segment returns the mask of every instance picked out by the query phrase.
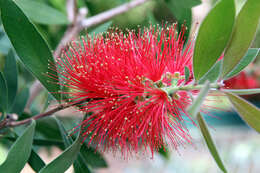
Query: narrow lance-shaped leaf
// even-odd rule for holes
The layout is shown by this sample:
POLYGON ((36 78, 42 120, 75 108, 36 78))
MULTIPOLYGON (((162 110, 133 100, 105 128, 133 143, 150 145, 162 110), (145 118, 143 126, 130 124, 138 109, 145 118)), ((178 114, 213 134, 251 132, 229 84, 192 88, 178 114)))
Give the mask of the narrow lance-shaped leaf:
POLYGON ((17 6, 13 0, 0 0, 1 16, 2 22, 5 30, 16 52, 22 61, 25 65, 46 88, 50 92, 54 95, 55 98, 59 100, 60 96, 57 92, 59 89, 57 74, 55 70, 51 70, 48 68, 50 65, 54 66, 54 62, 51 51, 50 51, 48 46, 45 41, 35 27, 30 21, 24 14, 22 10, 17 6), (51 73, 52 77, 47 76, 47 73, 51 73))
POLYGON ((79 135, 72 145, 71 145, 61 154, 54 160, 43 168, 41 170, 39 173, 64 173, 73 163, 77 157, 81 147, 81 142, 82 140, 80 134, 79 135))
POLYGON ((218 80, 219 76, 220 78, 222 64, 222 60, 220 61, 218 61, 204 76, 200 79, 198 83, 201 84, 202 84, 206 81, 208 80, 212 83, 213 83, 218 80))
POLYGON ((215 6, 209 13, 204 20, 201 25, 196 39, 194 51, 193 65, 194 75, 197 81, 209 71, 219 58, 227 45, 231 35, 235 18, 235 7, 234 0, 220 0, 215 6))
POLYGON ((35 127, 35 122, 34 119, 31 123, 23 133, 16 141, 12 146, 10 150, 6 159, 2 165, 0 165, 0 170, 5 170, 5 173, 17 173, 21 171, 27 162, 30 156, 32 145, 35 127))
POLYGON ((24 12, 32 21, 43 24, 68 24, 69 22, 67 19, 66 15, 42 2, 40 2, 33 0, 15 0, 16 3, 21 7, 24 12))
POLYGON ((260 133, 260 109, 255 106, 251 104, 245 100, 231 93, 229 93, 227 92, 226 94, 231 102, 235 109, 242 118, 247 124, 258 132, 260 133))
POLYGON ((4 71, 3 73, 5 77, 7 83, 8 91, 8 109, 10 110, 15 99, 17 92, 17 75, 18 75, 15 56, 14 52, 11 49, 7 55, 5 61, 4 71))
POLYGON ((22 114, 26 105, 27 101, 29 97, 29 89, 27 88, 22 89, 20 92, 19 91, 14 101, 12 108, 9 112, 12 113, 16 113, 18 115, 22 114))
POLYGON ((187 111, 188 111, 191 117, 195 117, 199 111, 202 104, 210 89, 210 84, 208 80, 204 85, 204 86, 201 90, 199 94, 192 104, 192 105, 188 107, 187 111))
POLYGON ((37 153, 34 149, 34 147, 31 152, 31 154, 28 161, 29 164, 34 171, 39 172, 45 165, 45 163, 37 153))
POLYGON ((222 89, 222 91, 227 92, 228 92, 239 95, 244 95, 259 94, 260 92, 260 88, 257 88, 253 89, 222 89))
POLYGON ((237 75, 238 74, 246 67, 252 62, 254 61, 258 54, 260 49, 258 48, 252 48, 248 50, 246 54, 240 61, 232 71, 226 76, 225 75, 225 79, 232 78, 232 77, 237 75))
POLYGON ((2 111, 6 111, 7 107, 8 99, 8 90, 6 80, 3 74, 2 73, 1 71, 0 74, 0 107, 2 111))
POLYGON ((227 48, 225 53, 223 66, 222 77, 224 78, 233 70, 243 57, 246 53, 251 44, 256 33, 260 18, 260 11, 259 13, 260 5, 260 1, 258 0, 247 0, 238 15, 235 24, 234 29, 231 40, 227 48))
POLYGON ((197 116, 197 120, 202 134, 204 138, 210 152, 212 156, 221 170, 225 173, 227 172, 227 171, 219 155, 216 147, 211 136, 206 123, 204 119, 200 113, 198 113, 197 116))

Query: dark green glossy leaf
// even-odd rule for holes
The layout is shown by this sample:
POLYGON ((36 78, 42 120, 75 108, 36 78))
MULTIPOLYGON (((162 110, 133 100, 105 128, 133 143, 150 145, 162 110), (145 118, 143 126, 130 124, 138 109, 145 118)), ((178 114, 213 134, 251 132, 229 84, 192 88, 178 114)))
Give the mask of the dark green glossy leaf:
POLYGON ((252 42, 256 33, 260 18, 260 11, 259 13, 260 5, 260 1, 258 0, 247 0, 245 4, 238 14, 235 24, 230 43, 225 52, 223 67, 222 75, 225 79, 225 76, 229 74, 239 63, 240 61, 246 53, 252 42))
POLYGON ((222 91, 227 92, 228 92, 239 95, 246 95, 255 94, 259 94, 260 92, 260 88, 256 88, 254 89, 222 89, 222 91))
POLYGON ((235 19, 235 7, 234 0, 220 0, 213 8, 208 14, 202 23, 199 30, 198 35, 196 39, 194 51, 193 64, 193 69, 195 78, 197 81, 205 75, 209 71, 219 58, 223 52, 228 43, 230 39, 235 19))
POLYGON ((13 105, 11 110, 9 111, 12 113, 16 113, 17 115, 21 115, 23 112, 25 108, 27 101, 29 97, 29 89, 27 88, 22 89, 19 93, 18 93, 16 97, 13 105))
POLYGON ((235 67, 229 74, 225 76, 225 79, 232 78, 232 77, 237 75, 238 74, 247 66, 252 62, 253 62, 258 54, 260 49, 258 48, 252 48, 248 50, 247 53, 240 61, 235 67))
POLYGON ((169 148, 164 147, 161 147, 158 151, 158 152, 161 156, 167 160, 170 160, 170 153, 168 149, 169 148))
POLYGON ((0 106, 2 111, 6 111, 6 110, 8 106, 8 90, 6 80, 2 72, 0 72, 0 106))
POLYGON ((34 134, 35 125, 35 121, 32 121, 31 123, 26 129, 23 133, 16 141, 12 146, 10 150, 6 159, 2 165, 0 165, 0 170, 3 171, 4 169, 5 173, 17 173, 21 171, 27 162, 30 156, 32 145, 33 138, 34 134))
MULTIPOLYGON (((187 28, 187 30, 185 32, 185 37, 187 38, 189 34, 189 30, 191 26, 192 18, 192 14, 191 7, 195 5, 199 4, 198 1, 196 3, 192 3, 192 1, 188 0, 183 0, 187 2, 172 0, 167 0, 166 2, 169 8, 178 22, 178 30, 181 31, 181 29, 183 26, 184 23, 187 28), (188 2, 189 1, 191 2, 188 2)), ((195 2, 194 0, 193 2, 195 2)))
POLYGON ((199 95, 197 97, 193 102, 192 105, 187 108, 187 110, 189 113, 191 117, 195 117, 199 111, 202 104, 210 89, 210 83, 208 80, 204 85, 204 86, 200 91, 199 95))
POLYGON ((59 100, 60 95, 56 93, 59 90, 58 79, 54 77, 55 79, 48 77, 46 73, 51 73, 55 76, 57 76, 56 72, 51 70, 48 68, 49 64, 54 64, 54 62, 51 51, 50 51, 48 46, 45 41, 37 30, 27 17, 26 17, 21 9, 16 5, 14 1, 10 0, 0 0, 1 16, 2 22, 5 30, 16 52, 22 61, 25 65, 39 80, 49 91, 53 93, 54 97, 59 100))
POLYGON ((39 173, 64 173, 73 163, 77 157, 81 147, 81 139, 80 135, 79 135, 72 145, 69 146, 66 150, 50 163, 43 168, 41 170, 39 173))
POLYGON ((227 172, 227 171, 218 153, 217 149, 211 136, 206 123, 204 119, 200 113, 198 113, 197 116, 197 120, 202 134, 204 138, 210 152, 212 156, 221 170, 225 173, 227 172))
POLYGON ((28 161, 29 164, 34 171, 39 172, 45 165, 44 161, 43 161, 34 149, 32 149, 31 154, 28 161))
POLYGON ((55 9, 42 2, 40 2, 33 0, 15 0, 15 1, 24 12, 32 21, 43 24, 67 24, 69 23, 67 19, 66 15, 55 9))
POLYGON ((247 124, 258 132, 260 133, 260 109, 243 99, 242 98, 231 93, 229 93, 227 92, 226 94, 231 102, 235 109, 241 117, 247 124))
MULTIPOLYGON (((91 172, 87 163, 81 154, 80 152, 79 154, 73 165, 74 165, 75 173, 86 172, 86 173, 91 172)), ((61 135, 63 139, 65 147, 66 147, 70 146, 73 142, 73 141, 72 137, 68 135, 65 128, 61 122, 56 118, 55 119, 59 127, 61 135)), ((82 148, 84 146, 83 144, 82 148)))
POLYGON ((222 60, 220 61, 218 61, 204 76, 200 79, 198 83, 201 84, 202 84, 208 80, 212 83, 213 83, 218 80, 219 76, 220 78, 222 64, 222 60))
POLYGON ((15 55, 13 51, 9 51, 8 55, 6 56, 4 70, 3 74, 4 74, 7 83, 8 91, 8 108, 10 109, 15 99, 17 92, 17 82, 18 78, 16 62, 15 55))
MULTIPOLYGON (((44 146, 59 146, 61 148, 64 146, 63 141, 59 140, 46 139, 34 138, 33 141, 33 145, 44 146)), ((3 136, 3 139, 7 139, 11 141, 15 141, 17 138, 9 136, 5 136, 4 138, 3 136)))

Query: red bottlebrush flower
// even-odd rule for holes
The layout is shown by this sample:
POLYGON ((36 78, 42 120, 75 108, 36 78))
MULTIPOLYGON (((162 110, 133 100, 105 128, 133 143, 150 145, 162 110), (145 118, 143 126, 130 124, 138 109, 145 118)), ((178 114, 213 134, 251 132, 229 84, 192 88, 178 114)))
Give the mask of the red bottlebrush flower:
POLYGON ((67 94, 70 98, 70 102, 77 102, 81 100, 88 100, 79 108, 86 113, 91 113, 81 124, 84 129, 83 136, 89 139, 89 144, 95 145, 102 151, 119 149, 124 153, 136 152, 142 147, 147 151, 153 152, 168 144, 176 148, 185 142, 190 142, 190 137, 188 131, 185 127, 183 116, 188 116, 184 109, 191 103, 191 100, 185 91, 179 91, 173 94, 169 95, 163 88, 171 86, 176 86, 189 84, 193 79, 192 74, 189 80, 185 82, 184 75, 185 65, 192 73, 192 57, 193 49, 191 41, 184 45, 183 31, 179 34, 175 31, 175 25, 166 28, 156 29, 153 27, 140 31, 136 35, 133 31, 129 31, 126 35, 122 32, 118 31, 96 36, 92 38, 83 39, 79 42, 72 42, 72 47, 66 52, 64 57, 57 60, 57 67, 64 85, 70 89, 62 94, 67 94))

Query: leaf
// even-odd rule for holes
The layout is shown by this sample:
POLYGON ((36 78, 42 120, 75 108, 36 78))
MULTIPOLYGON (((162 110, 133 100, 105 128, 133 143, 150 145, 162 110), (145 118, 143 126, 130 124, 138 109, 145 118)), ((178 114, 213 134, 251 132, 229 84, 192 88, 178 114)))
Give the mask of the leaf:
POLYGON ((188 67, 186 65, 185 67, 185 82, 187 82, 189 80, 190 76, 190 71, 188 67))
POLYGON ((81 147, 81 139, 80 135, 79 135, 72 145, 71 145, 61 154, 54 160, 43 168, 41 170, 39 173, 64 173, 73 163, 77 157, 81 147))
POLYGON ((32 145, 33 138, 34 134, 35 125, 35 121, 32 121, 31 123, 26 129, 23 133, 16 141, 12 146, 10 150, 6 159, 2 165, 0 165, 0 170, 5 170, 5 173, 17 173, 21 171, 27 162, 30 156, 32 145))
POLYGON ((238 14, 234 27, 234 30, 232 35, 231 40, 227 48, 225 53, 223 66, 222 77, 226 77, 239 63, 240 61, 246 53, 252 42, 256 32, 260 18, 260 11, 259 13, 260 5, 260 1, 258 0, 247 0, 245 4, 238 14))
POLYGON ((67 19, 66 15, 57 10, 56 9, 49 6, 42 2, 38 2, 34 0, 15 0, 15 1, 17 4, 32 21, 42 24, 68 24, 69 22, 67 19))
POLYGON ((223 60, 219 61, 203 76, 199 81, 198 84, 202 84, 208 80, 212 83, 216 82, 220 76, 221 73, 222 61, 223 60))
POLYGON ((227 92, 228 92, 239 95, 246 95, 255 94, 259 94, 260 92, 260 88, 256 88, 254 89, 222 89, 222 91, 227 92))
MULTIPOLYGON (((59 140, 46 139, 34 138, 33 141, 33 145, 44 146, 50 146, 55 145, 61 147, 63 147, 64 143, 63 145, 63 141, 59 140)), ((16 139, 15 137, 7 136, 6 136, 1 139, 7 139, 11 141, 15 141, 16 139)), ((38 127, 38 124, 37 125, 38 127)))
POLYGON ((258 48, 252 48, 248 50, 246 54, 235 67, 232 71, 225 76, 225 80, 229 78, 233 78, 232 77, 237 75, 238 74, 246 67, 252 62, 253 62, 258 54, 260 49, 258 48))
POLYGON ((233 94, 229 92, 224 93, 227 95, 230 101, 234 107, 235 109, 241 117, 247 124, 258 132, 260 133, 260 109, 248 102, 240 97, 233 94))
POLYGON ((57 92, 59 89, 59 85, 57 84, 58 80, 57 76, 57 72, 48 68, 49 64, 54 65, 54 60, 48 46, 45 41, 36 29, 35 27, 24 14, 20 8, 11 0, 0 0, 1 16, 3 25, 6 32, 13 46, 21 60, 25 65, 46 88, 50 92, 54 95, 55 98, 59 100, 60 96, 57 92), (45 74, 50 73, 52 74, 52 79, 45 74))
POLYGON ((235 7, 234 0, 222 0, 218 2, 208 14, 202 23, 199 30, 198 35, 196 39, 194 51, 193 64, 194 76, 197 81, 209 71, 219 58, 227 45, 227 44, 230 39, 235 18, 235 7))
POLYGON ((187 110, 189 113, 191 117, 195 117, 199 111, 202 104, 210 89, 210 84, 208 80, 204 85, 204 86, 201 90, 199 94, 195 100, 193 101, 192 105, 187 108, 187 110))
POLYGON ((8 90, 6 80, 2 72, 0 72, 0 106, 2 110, 2 111, 6 111, 7 107, 8 107, 7 102, 8 104, 8 90))
POLYGON ((5 61, 4 71, 3 73, 5 77, 8 89, 8 106, 9 110, 11 108, 16 96, 17 92, 17 81, 18 75, 16 63, 15 55, 13 51, 11 49, 7 55, 5 61))
POLYGON ((227 172, 227 171, 218 153, 217 149, 211 136, 206 123, 204 119, 200 113, 198 113, 197 116, 197 120, 202 134, 205 140, 209 150, 212 156, 216 162, 219 168, 225 173, 227 172))
POLYGON ((32 149, 31 154, 29 158, 28 162, 32 169, 37 172, 41 170, 41 167, 42 169, 45 165, 44 161, 43 161, 34 149, 32 149))
POLYGON ((27 101, 29 97, 29 89, 27 88, 22 89, 19 93, 18 93, 16 97, 13 105, 11 110, 9 111, 12 113, 16 113, 17 115, 21 115, 23 112, 25 108, 27 101))
MULTIPOLYGON (((89 169, 89 167, 86 162, 82 155, 79 152, 79 154, 73 165, 74 165, 74 168, 76 173, 83 172, 92 172, 89 169)), ((73 142, 73 141, 72 137, 68 135, 62 123, 55 117, 55 119, 59 127, 61 135, 63 139, 65 147, 66 147, 70 146, 73 142)), ((83 144, 82 148, 84 146, 83 144)))
MULTIPOLYGON (((182 0, 187 2, 185 2, 173 0, 167 0, 166 2, 169 8, 178 22, 178 30, 181 31, 181 29, 183 26, 184 23, 186 27, 187 25, 187 30, 185 32, 185 37, 188 37, 189 33, 189 28, 190 30, 192 20, 192 16, 191 7, 199 4, 198 2, 194 4, 192 1, 188 0, 182 0), (191 2, 188 2, 189 1, 191 2)), ((194 0, 193 2, 195 2, 194 0)))

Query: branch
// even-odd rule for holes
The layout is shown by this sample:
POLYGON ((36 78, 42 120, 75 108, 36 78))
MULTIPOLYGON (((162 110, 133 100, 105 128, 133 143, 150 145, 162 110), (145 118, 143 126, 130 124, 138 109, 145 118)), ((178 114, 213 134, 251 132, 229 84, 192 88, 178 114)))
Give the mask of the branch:
POLYGON ((89 18, 82 21, 81 26, 83 28, 88 28, 95 25, 102 23, 118 15, 126 12, 133 8, 146 2, 150 0, 135 0, 130 2, 114 8, 110 10, 106 11, 95 16, 89 18))
POLYGON ((13 127, 18 126, 29 123, 33 120, 37 120, 51 115, 61 110, 63 110, 69 107, 75 106, 75 105, 83 103, 86 100, 70 103, 67 103, 61 104, 55 108, 48 111, 34 116, 20 121, 16 121, 13 119, 7 119, 3 120, 0 124, 0 130, 9 127, 13 127))

